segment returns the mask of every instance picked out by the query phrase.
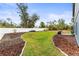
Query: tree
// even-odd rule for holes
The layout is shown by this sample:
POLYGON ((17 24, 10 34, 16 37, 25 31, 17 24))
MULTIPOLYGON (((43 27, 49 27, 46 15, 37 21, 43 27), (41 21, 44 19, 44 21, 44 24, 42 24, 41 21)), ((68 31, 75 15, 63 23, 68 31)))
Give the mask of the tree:
POLYGON ((27 8, 28 8, 26 4, 22 3, 18 3, 16 4, 18 7, 19 11, 20 15, 19 15, 21 19, 21 25, 20 23, 21 27, 28 27, 27 23, 28 23, 29 18, 28 17, 27 8))
POLYGON ((5 28, 15 28, 16 26, 16 24, 12 22, 10 18, 6 18, 8 19, 4 20, 0 20, 0 27, 5 28), (7 20, 8 20, 8 22, 6 21, 7 20))
POLYGON ((5 28, 10 26, 6 26, 9 25, 9 23, 5 21, 0 20, 0 27, 5 28))
POLYGON ((65 20, 61 19, 59 19, 58 22, 58 27, 57 27, 59 30, 63 30, 65 27, 65 20))
POLYGON ((53 29, 52 27, 53 30, 57 30, 57 23, 56 25, 57 21, 55 19, 52 23, 53 29))
POLYGON ((10 23, 10 27, 13 26, 13 22, 12 22, 11 18, 7 18, 8 22, 10 22, 9 25, 10 23))
POLYGON ((40 23, 40 28, 45 28, 45 23, 43 22, 40 23))
POLYGON ((28 6, 26 4, 22 3, 17 3, 16 5, 18 6, 19 12, 20 15, 19 15, 21 19, 21 25, 20 23, 21 27, 25 28, 29 28, 34 27, 35 23, 39 18, 36 14, 34 14, 30 17, 28 13, 27 12, 28 6))
POLYGON ((28 27, 33 28, 34 27, 36 22, 39 18, 40 17, 36 15, 38 14, 33 14, 30 18, 29 22, 27 23, 29 23, 28 26, 28 27))
POLYGON ((48 22, 48 26, 49 30, 57 30, 57 23, 56 25, 57 21, 55 20, 48 22))

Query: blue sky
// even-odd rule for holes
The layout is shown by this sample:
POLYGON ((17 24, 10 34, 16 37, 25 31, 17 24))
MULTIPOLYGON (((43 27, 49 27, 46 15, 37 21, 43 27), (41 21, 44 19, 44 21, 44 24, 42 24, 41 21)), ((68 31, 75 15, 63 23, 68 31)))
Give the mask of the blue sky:
MULTIPOLYGON (((39 25, 41 21, 45 22, 45 24, 50 21, 57 20, 60 18, 61 18, 65 19, 66 23, 69 23, 71 21, 72 15, 72 4, 70 3, 30 3, 26 4, 28 5, 28 12, 31 16, 34 12, 35 13, 39 16, 40 16, 40 18, 36 23, 35 25, 38 26, 39 26, 39 25)), ((0 19, 5 20, 7 19, 5 18, 11 18, 13 22, 19 24, 20 22, 20 18, 18 12, 17 14, 18 10, 16 4, 6 3, 8 4, 2 4, 1 2, 0 7, 0 19)))

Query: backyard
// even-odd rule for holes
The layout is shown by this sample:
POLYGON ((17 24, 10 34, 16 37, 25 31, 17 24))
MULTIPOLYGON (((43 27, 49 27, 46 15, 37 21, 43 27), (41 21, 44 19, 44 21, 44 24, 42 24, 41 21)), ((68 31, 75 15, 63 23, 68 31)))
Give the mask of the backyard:
POLYGON ((1 15, 0 22, 0 40, 1 38, 0 43, 0 56, 7 56, 11 55, 12 56, 20 56, 18 55, 27 56, 63 56, 65 55, 64 52, 68 55, 79 55, 79 51, 79 49, 77 48, 77 44, 73 45, 75 42, 76 44, 75 36, 71 35, 74 33, 73 31, 74 17, 72 17, 72 3, 68 4, 61 4, 49 3, 51 4, 47 3, 46 4, 44 3, 36 3, 32 4, 26 3, 28 4, 24 3, 16 3, 12 4, 0 4, 0 5, 2 9, 0 9, 1 14, 0 15, 1 15), (74 49, 75 47, 73 46, 76 46, 76 49, 75 50, 74 49), (71 51, 74 51, 74 52, 71 53, 71 51), (77 54, 76 51, 77 50, 78 52, 77 54), (56 34, 60 33, 59 34, 59 35, 56 34), (57 10, 60 9, 59 11, 57 10), (51 7, 52 5, 52 9, 51 7), (5 7, 7 8, 4 8, 5 7), (5 12, 2 12, 3 11, 5 12), (10 12, 7 12, 8 11, 10 12))
POLYGON ((52 38, 53 40, 53 36, 57 33, 52 31, 51 32, 47 31, 48 32, 31 32, 23 34, 21 37, 25 42, 26 43, 24 47, 24 50, 22 55, 25 56, 59 56, 63 55, 56 47, 52 41, 53 41, 52 38))

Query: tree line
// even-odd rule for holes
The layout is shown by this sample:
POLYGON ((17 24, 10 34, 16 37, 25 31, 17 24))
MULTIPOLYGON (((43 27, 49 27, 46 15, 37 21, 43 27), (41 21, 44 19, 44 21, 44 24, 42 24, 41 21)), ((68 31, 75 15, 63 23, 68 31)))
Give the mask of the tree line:
MULTIPOLYGON (((37 20, 39 20, 40 17, 35 13, 30 16, 28 12, 27 13, 28 8, 27 4, 21 3, 17 3, 16 5, 18 9, 17 8, 18 12, 17 14, 19 15, 21 21, 20 24, 16 25, 18 24, 13 23, 11 19, 9 18, 6 19, 8 22, 0 20, 0 27, 2 28, 3 27, 8 28, 6 27, 11 28, 31 28, 35 27, 35 24, 37 20)), ((72 26, 73 27, 72 23, 74 22, 69 23, 71 24, 66 24, 64 19, 59 19, 58 21, 54 20, 49 22, 48 21, 46 25, 44 22, 40 22, 39 28, 48 28, 50 30, 71 30, 72 26)))
POLYGON ((72 22, 68 24, 64 22, 66 21, 63 19, 59 19, 58 21, 54 20, 49 22, 48 21, 46 26, 44 22, 41 22, 40 24, 40 28, 48 28, 50 30, 71 30, 73 26, 72 23, 72 22))

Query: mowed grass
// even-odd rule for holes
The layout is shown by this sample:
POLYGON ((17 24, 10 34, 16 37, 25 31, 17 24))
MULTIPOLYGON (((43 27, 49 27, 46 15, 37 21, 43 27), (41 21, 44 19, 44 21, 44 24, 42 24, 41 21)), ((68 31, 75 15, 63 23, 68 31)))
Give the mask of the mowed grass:
POLYGON ((63 55, 55 46, 52 40, 53 36, 57 33, 55 32, 29 32, 24 34, 20 37, 26 42, 26 44, 23 52, 23 56, 62 56, 63 55))

